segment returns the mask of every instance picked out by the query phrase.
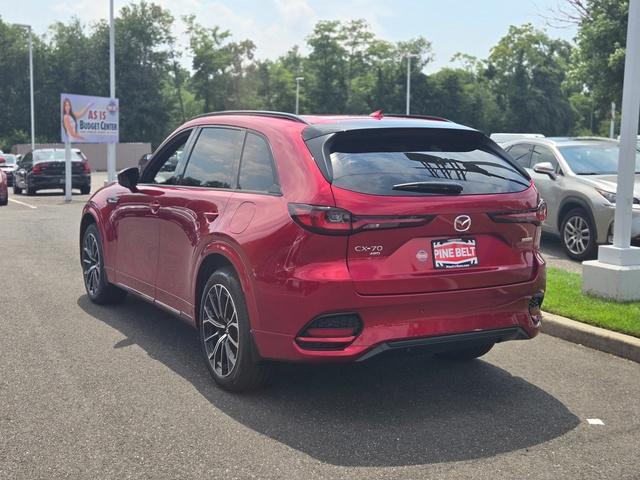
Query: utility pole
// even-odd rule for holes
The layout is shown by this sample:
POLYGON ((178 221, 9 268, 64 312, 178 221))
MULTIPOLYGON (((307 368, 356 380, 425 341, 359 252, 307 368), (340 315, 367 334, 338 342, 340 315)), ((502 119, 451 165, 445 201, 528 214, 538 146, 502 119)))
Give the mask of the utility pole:
POLYGON ((411 80, 411 58, 416 58, 419 56, 415 54, 407 54, 407 74, 406 97, 406 115, 410 115, 410 100, 411 80))
POLYGON ((33 54, 32 33, 32 29, 30 25, 22 24, 15 24, 15 26, 26 29, 28 32, 29 65, 30 91, 30 115, 31 137, 31 150, 35 149, 35 126, 34 103, 34 86, 33 63, 33 54))
POLYGON ((296 95, 295 110, 295 114, 298 115, 299 113, 299 101, 300 85, 300 81, 304 81, 304 77, 297 77, 295 78, 296 84, 296 95))
MULTIPOLYGON (((114 20, 114 0, 110 0, 110 19, 109 42, 110 78, 110 98, 115 99, 115 51, 114 20)), ((108 183, 113 183, 116 179, 116 143, 107 143, 107 161, 108 183)))
POLYGON ((611 107, 610 128, 610 137, 612 140, 615 136, 615 122, 616 108, 616 104, 615 102, 611 102, 611 107))

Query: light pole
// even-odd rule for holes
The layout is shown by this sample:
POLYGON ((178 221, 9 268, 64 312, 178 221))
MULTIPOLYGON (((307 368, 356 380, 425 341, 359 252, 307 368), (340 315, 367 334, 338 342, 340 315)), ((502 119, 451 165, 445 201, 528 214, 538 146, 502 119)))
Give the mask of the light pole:
POLYGON ((407 77, 406 100, 406 115, 410 115, 410 98, 411 78, 411 58, 416 58, 420 55, 414 54, 407 54, 407 77))
POLYGON ((15 24, 15 26, 23 28, 28 31, 29 62, 30 91, 30 112, 31 134, 31 150, 35 149, 35 130, 34 123, 35 125, 34 116, 34 91, 33 68, 33 58, 32 35, 32 30, 30 25, 22 24, 15 24))
MULTIPOLYGON (((109 42, 110 56, 109 54, 110 66, 110 98, 115 99, 115 49, 114 42, 115 44, 114 29, 114 1, 110 0, 110 19, 109 42)), ((108 175, 106 180, 110 183, 115 182, 116 178, 116 145, 113 143, 107 143, 107 169, 108 175)))
POLYGON ((298 115, 299 113, 299 98, 300 86, 300 82, 304 80, 304 77, 297 77, 295 78, 296 84, 296 95, 295 110, 295 114, 298 115))

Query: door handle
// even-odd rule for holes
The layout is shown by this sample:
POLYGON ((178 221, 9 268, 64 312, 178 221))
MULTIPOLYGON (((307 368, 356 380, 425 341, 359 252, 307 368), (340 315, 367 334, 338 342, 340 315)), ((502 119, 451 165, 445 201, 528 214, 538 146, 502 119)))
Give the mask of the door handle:
POLYGON ((119 201, 119 197, 108 197, 106 200, 108 204, 117 204, 119 201))
POLYGON ((160 208, 160 203, 156 201, 155 201, 150 204, 150 209, 152 214, 157 214, 160 208))
POLYGON ((208 223, 212 223, 219 215, 219 213, 217 212, 204 212, 203 215, 205 219, 208 223))

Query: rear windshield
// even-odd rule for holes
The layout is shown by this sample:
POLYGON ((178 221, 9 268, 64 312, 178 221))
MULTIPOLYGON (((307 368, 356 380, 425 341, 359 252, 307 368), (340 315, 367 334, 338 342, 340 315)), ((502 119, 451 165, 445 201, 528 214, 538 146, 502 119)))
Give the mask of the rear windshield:
MULTIPOLYGON (((43 150, 41 151, 34 151, 33 155, 34 163, 44 162, 59 161, 65 161, 65 150, 43 150)), ((76 150, 71 150, 71 160, 74 161, 83 160, 82 154, 76 150)))
POLYGON ((428 130, 397 130, 355 131, 338 134, 329 149, 333 186, 365 194, 402 196, 407 195, 467 194, 487 194, 517 192, 528 188, 531 181, 513 165, 484 146, 485 139, 480 133, 455 130, 428 130))

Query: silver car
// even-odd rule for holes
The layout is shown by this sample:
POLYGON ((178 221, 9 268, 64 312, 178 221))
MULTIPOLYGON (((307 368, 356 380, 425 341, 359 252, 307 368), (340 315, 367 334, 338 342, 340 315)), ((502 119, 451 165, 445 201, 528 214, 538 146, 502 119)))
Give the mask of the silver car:
MULTIPOLYGON (((598 244, 610 243, 612 239, 619 150, 619 141, 603 138, 528 138, 505 143, 503 147, 513 157, 515 161, 529 172, 542 197, 548 204, 548 215, 542 230, 559 236, 563 247, 569 257, 581 261, 596 256, 598 244)), ((640 241, 640 150, 636 156, 636 168, 633 211, 632 238, 640 241)))

